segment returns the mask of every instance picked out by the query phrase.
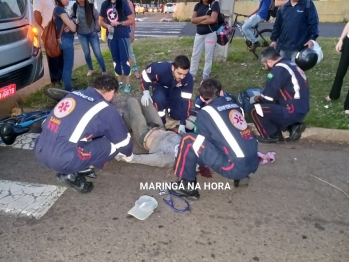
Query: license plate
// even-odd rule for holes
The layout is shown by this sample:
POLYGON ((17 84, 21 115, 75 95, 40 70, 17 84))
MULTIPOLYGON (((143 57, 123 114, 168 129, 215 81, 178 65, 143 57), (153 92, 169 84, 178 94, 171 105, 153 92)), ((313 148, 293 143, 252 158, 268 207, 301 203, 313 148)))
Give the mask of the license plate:
POLYGON ((6 99, 8 97, 12 96, 16 94, 16 84, 10 84, 10 85, 0 88, 0 100, 6 99))

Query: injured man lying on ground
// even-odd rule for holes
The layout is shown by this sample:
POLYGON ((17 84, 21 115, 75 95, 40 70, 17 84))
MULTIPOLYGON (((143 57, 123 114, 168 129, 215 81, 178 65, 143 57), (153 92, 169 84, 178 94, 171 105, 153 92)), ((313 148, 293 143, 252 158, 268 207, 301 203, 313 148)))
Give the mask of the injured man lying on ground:
MULTIPOLYGON (((120 95, 113 100, 113 105, 117 108, 129 130, 132 130, 134 139, 139 146, 149 151, 149 154, 143 154, 135 155, 129 163, 141 164, 151 166, 171 168, 174 166, 175 159, 175 155, 182 137, 172 130, 166 130, 166 129, 154 106, 151 104, 147 106, 143 106, 138 99, 131 97, 124 97, 120 95)), ((187 129, 193 129, 194 125, 188 118, 187 123, 187 129)), ((115 159, 119 161, 126 161, 120 156, 116 156, 115 159)))

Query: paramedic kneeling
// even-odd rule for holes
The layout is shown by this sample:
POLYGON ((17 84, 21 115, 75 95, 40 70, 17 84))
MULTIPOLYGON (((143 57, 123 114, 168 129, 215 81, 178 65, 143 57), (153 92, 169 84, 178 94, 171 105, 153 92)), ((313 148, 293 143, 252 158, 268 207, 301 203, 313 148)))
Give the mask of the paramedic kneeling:
POLYGON ((195 189, 196 179, 196 168, 197 164, 203 166, 205 165, 211 168, 217 173, 227 178, 235 180, 235 186, 238 186, 240 180, 247 178, 249 174, 253 173, 257 170, 259 163, 257 152, 257 141, 248 126, 246 122, 239 106, 229 97, 222 96, 221 85, 217 80, 211 79, 206 79, 201 84, 199 91, 200 95, 207 105, 202 108, 197 114, 196 127, 196 133, 183 135, 182 138, 175 164, 175 173, 180 180, 172 183, 170 193, 195 199, 199 198, 199 191, 195 189))
POLYGON ((257 140, 262 143, 274 143, 280 141, 285 141, 281 131, 289 130, 290 134, 286 141, 296 141, 300 139, 302 133, 306 128, 305 123, 301 122, 309 110, 309 92, 307 79, 303 71, 294 63, 280 56, 278 52, 272 47, 266 47, 260 55, 260 61, 264 66, 264 68, 270 71, 267 76, 266 86, 261 95, 254 98, 256 103, 251 111, 251 117, 260 135, 257 140))
POLYGON ((94 82, 93 87, 89 87, 85 90, 76 90, 69 94, 56 105, 42 125, 42 131, 36 142, 34 150, 36 158, 47 167, 59 173, 57 177, 61 182, 70 186, 80 192, 85 193, 90 191, 94 188, 92 182, 87 182, 84 176, 95 177, 93 170, 94 167, 102 169, 108 161, 112 159, 118 154, 123 155, 126 161, 131 161, 133 156, 132 152, 133 146, 128 130, 119 113, 112 104, 109 103, 113 98, 118 89, 118 83, 113 76, 104 75, 96 78, 94 82))

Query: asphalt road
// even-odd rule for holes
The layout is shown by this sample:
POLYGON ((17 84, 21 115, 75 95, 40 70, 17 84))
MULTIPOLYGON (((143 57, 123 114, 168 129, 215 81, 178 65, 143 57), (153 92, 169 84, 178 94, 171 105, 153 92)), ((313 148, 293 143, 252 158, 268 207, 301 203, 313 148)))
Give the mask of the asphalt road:
MULTIPOLYGON (((21 218, 0 214, 0 261, 33 261, 37 262, 58 261, 143 261, 182 262, 217 261, 252 262, 257 261, 274 262, 307 262, 311 261, 324 262, 349 262, 349 199, 343 193, 311 176, 314 175, 331 183, 348 193, 349 150, 347 145, 320 143, 299 142, 293 144, 260 146, 260 152, 276 151, 276 161, 261 167, 252 177, 249 187, 229 190, 201 190, 201 199, 197 201, 190 201, 191 211, 186 213, 174 213, 153 190, 146 191, 139 188, 140 182, 157 182, 170 181, 175 178, 167 175, 167 170, 111 161, 95 182, 95 188, 90 194, 83 195, 68 189, 40 220, 21 218), (142 194, 153 195, 157 200, 159 205, 153 214, 142 222, 126 214, 142 194)), ((54 177, 54 173, 42 167, 36 160, 31 151, 0 147, 1 166, 0 179, 55 185, 60 185, 54 177)), ((199 183, 210 182, 228 182, 215 174, 211 179, 198 176, 199 183)))

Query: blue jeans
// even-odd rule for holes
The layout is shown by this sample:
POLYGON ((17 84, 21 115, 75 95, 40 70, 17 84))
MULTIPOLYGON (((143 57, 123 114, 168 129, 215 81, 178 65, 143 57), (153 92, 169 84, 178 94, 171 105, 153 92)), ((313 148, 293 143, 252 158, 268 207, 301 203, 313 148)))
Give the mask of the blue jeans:
POLYGON ((293 62, 295 62, 295 58, 298 52, 298 51, 281 50, 280 50, 280 56, 289 60, 293 62))
POLYGON ((252 27, 256 26, 259 23, 265 20, 259 16, 260 15, 255 14, 245 20, 243 25, 242 28, 243 31, 246 36, 246 37, 250 39, 252 43, 254 43, 258 41, 256 37, 253 34, 252 27))
POLYGON ((59 46, 63 53, 63 59, 64 63, 63 64, 63 71, 62 76, 64 87, 64 89, 68 91, 72 91, 71 80, 72 73, 74 62, 74 39, 68 38, 63 38, 62 36, 61 41, 62 41, 59 45, 59 46))
POLYGON ((90 48, 90 44, 91 46, 94 54, 101 68, 102 72, 106 72, 106 69, 103 57, 101 52, 100 45, 99 37, 97 33, 94 32, 86 35, 80 34, 77 35, 81 44, 85 57, 86 62, 88 66, 89 70, 93 70, 92 59, 91 60, 90 48))

